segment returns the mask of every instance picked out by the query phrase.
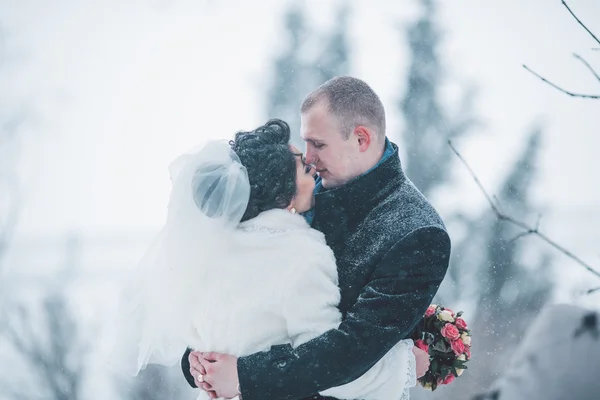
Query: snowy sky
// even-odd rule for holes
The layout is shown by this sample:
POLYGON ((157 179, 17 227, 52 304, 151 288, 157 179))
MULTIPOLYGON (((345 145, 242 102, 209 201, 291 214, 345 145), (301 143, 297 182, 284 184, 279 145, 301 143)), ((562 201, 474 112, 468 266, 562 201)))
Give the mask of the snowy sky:
MULTIPOLYGON (((229 137, 239 129, 251 128, 265 121, 264 100, 272 70, 272 61, 282 47, 282 13, 287 2, 272 0, 253 1, 167 0, 63 0, 55 3, 37 0, 0 0, 0 21, 4 35, 5 59, 0 77, 0 100, 5 111, 23 104, 30 105, 33 117, 26 126, 27 139, 22 148, 26 195, 19 233, 52 234, 77 229, 87 232, 158 229, 164 219, 169 187, 167 165, 177 154, 209 138, 229 137)), ((486 126, 475 138, 460 144, 461 149, 486 186, 493 188, 523 145, 526 131, 539 121, 545 128, 544 150, 536 196, 544 207, 561 216, 560 228, 550 217, 549 228, 552 233, 592 255, 600 236, 595 228, 600 219, 600 190, 597 183, 600 113, 600 102, 569 98, 539 81, 520 67, 525 63, 552 80, 575 91, 600 93, 600 85, 570 53, 577 51, 600 70, 600 46, 578 26, 559 1, 544 0, 489 2, 462 0, 442 5, 439 19, 447 36, 442 51, 451 83, 474 83, 480 91, 476 107, 486 126), (569 230, 564 229, 565 218, 572 219, 586 240, 569 242, 569 230)), ((400 133, 403 122, 397 118, 396 101, 404 92, 407 61, 406 43, 398 28, 414 20, 418 11, 414 1, 354 1, 355 11, 350 22, 352 49, 352 74, 368 81, 381 96, 390 114, 390 135, 400 133)), ((574 0, 569 4, 592 29, 600 35, 600 1, 574 0)), ((311 18, 317 29, 327 29, 333 13, 335 1, 306 1, 311 18)), ((454 196, 468 204, 484 206, 481 196, 466 173, 458 175, 465 189, 454 196)))

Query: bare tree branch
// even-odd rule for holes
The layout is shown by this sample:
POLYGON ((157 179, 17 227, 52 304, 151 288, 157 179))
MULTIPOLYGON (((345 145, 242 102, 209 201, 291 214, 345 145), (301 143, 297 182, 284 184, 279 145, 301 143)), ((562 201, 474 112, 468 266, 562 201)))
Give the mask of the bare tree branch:
POLYGON ((527 231, 520 233, 517 235, 512 239, 508 242, 515 242, 520 239, 526 236, 528 236, 533 234, 536 232, 533 230, 531 231, 527 231))
MULTIPOLYGON (((84 360, 86 352, 79 344, 81 340, 78 328, 68 308, 64 298, 59 293, 52 293, 43 303, 42 311, 45 317, 41 326, 33 323, 40 320, 34 317, 22 306, 12 307, 12 311, 3 310, 2 315, 4 323, 0 327, 0 333, 28 366, 28 372, 32 375, 43 379, 44 398, 55 400, 77 400, 80 396, 80 388, 86 370, 84 360)), ((22 394, 13 398, 20 399, 24 398, 22 394)))
POLYGON ((598 44, 600 44, 600 40, 585 26, 573 12, 569 7, 564 0, 562 0, 562 4, 566 7, 569 12, 582 27, 593 37, 598 44))
MULTIPOLYGON (((570 96, 574 97, 590 99, 600 99, 600 95, 595 95, 576 93, 566 90, 543 77, 539 74, 535 72, 525 65, 523 65, 524 68, 544 82, 558 90, 570 96)), ((586 27, 572 11, 564 0, 562 0, 562 4, 566 7, 569 12, 575 19, 594 39, 594 40, 600 44, 600 40, 586 27)), ((587 61, 577 54, 573 55, 582 62, 592 73, 597 80, 600 81, 600 77, 587 61)), ((600 50, 595 48, 594 50, 600 50)))
POLYGON ((535 72, 525 65, 523 65, 524 68, 531 73, 549 85, 566 94, 573 97, 592 99, 600 99, 600 95, 596 95, 582 94, 571 92, 562 88, 551 82, 537 73, 535 72))
POLYGON ((588 62, 576 53, 574 53, 573 56, 581 61, 591 72, 600 83, 600 77, 598 74, 588 62))
POLYGON ((539 231, 540 224, 542 215, 538 215, 538 220, 537 220, 535 228, 522 232, 517 235, 512 239, 508 242, 514 242, 520 239, 521 238, 534 234, 539 231))
POLYGON ((582 292, 582 294, 586 294, 587 295, 600 291, 600 287, 598 287, 596 288, 590 289, 586 291, 582 292))
POLYGON ((488 201, 492 209, 499 219, 510 223, 524 230, 526 235, 535 235, 550 245, 570 258, 595 276, 600 277, 600 273, 591 266, 544 234, 540 232, 538 227, 535 228, 531 227, 525 223, 499 211, 499 209, 485 189, 472 169, 453 145, 451 141, 448 141, 449 146, 465 166, 488 201))
MULTIPOLYGON (((27 360, 28 364, 43 375, 46 386, 54 393, 61 392, 60 388, 54 375, 57 372, 51 363, 52 358, 45 351, 42 340, 34 335, 30 316, 26 309, 18 305, 17 310, 18 320, 6 318, 6 323, 3 330, 7 340, 22 357, 27 360)), ((56 395, 53 399, 60 399, 56 395)))

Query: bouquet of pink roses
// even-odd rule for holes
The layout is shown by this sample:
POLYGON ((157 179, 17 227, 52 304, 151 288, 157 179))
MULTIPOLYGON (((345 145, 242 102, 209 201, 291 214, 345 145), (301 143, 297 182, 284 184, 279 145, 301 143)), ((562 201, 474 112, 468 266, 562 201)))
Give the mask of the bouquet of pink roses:
POLYGON ((426 389, 435 390, 438 386, 451 383, 455 378, 460 376, 467 367, 466 363, 471 357, 471 335, 465 320, 461 318, 462 312, 455 314, 449 309, 433 304, 426 311, 423 319, 416 328, 412 337, 417 347, 429 353, 430 357, 430 368, 418 381, 426 389))

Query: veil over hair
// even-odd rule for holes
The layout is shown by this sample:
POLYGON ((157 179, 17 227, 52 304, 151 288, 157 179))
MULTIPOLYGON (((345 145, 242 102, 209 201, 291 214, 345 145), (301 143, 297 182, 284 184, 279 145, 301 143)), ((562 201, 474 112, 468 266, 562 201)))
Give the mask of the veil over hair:
POLYGON ((244 214, 249 201, 250 187, 246 169, 227 141, 212 141, 198 151, 179 156, 169 166, 172 184, 166 223, 146 252, 123 292, 118 319, 114 366, 122 372, 135 375, 149 363, 172 365, 179 362, 182 352, 190 343, 186 340, 192 332, 191 317, 198 294, 202 289, 202 277, 207 271, 218 267, 227 251, 229 240, 244 214))

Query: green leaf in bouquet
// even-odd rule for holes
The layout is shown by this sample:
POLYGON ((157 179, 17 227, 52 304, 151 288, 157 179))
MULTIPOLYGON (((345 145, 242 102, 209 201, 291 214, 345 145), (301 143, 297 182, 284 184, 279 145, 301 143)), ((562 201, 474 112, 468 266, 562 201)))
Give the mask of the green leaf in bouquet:
POLYGON ((462 316, 463 315, 463 311, 459 311, 456 315, 456 318, 458 318, 462 316))
POLYGON ((446 377, 451 371, 451 369, 452 367, 445 366, 441 368, 441 375, 442 377, 446 377))
POLYGON ((430 371, 434 374, 438 373, 438 363, 436 359, 433 359, 430 364, 430 371))
POLYGON ((432 345, 431 347, 430 345, 429 350, 430 358, 433 358, 439 360, 443 360, 443 359, 448 357, 449 354, 445 352, 443 352, 433 349, 432 345))
POLYGON ((441 339, 434 343, 433 348, 433 349, 444 353, 447 353, 452 350, 451 349, 450 345, 447 344, 445 340, 441 339))
POLYGON ((451 367, 452 373, 455 377, 459 377, 459 376, 455 367, 453 366, 451 367))

